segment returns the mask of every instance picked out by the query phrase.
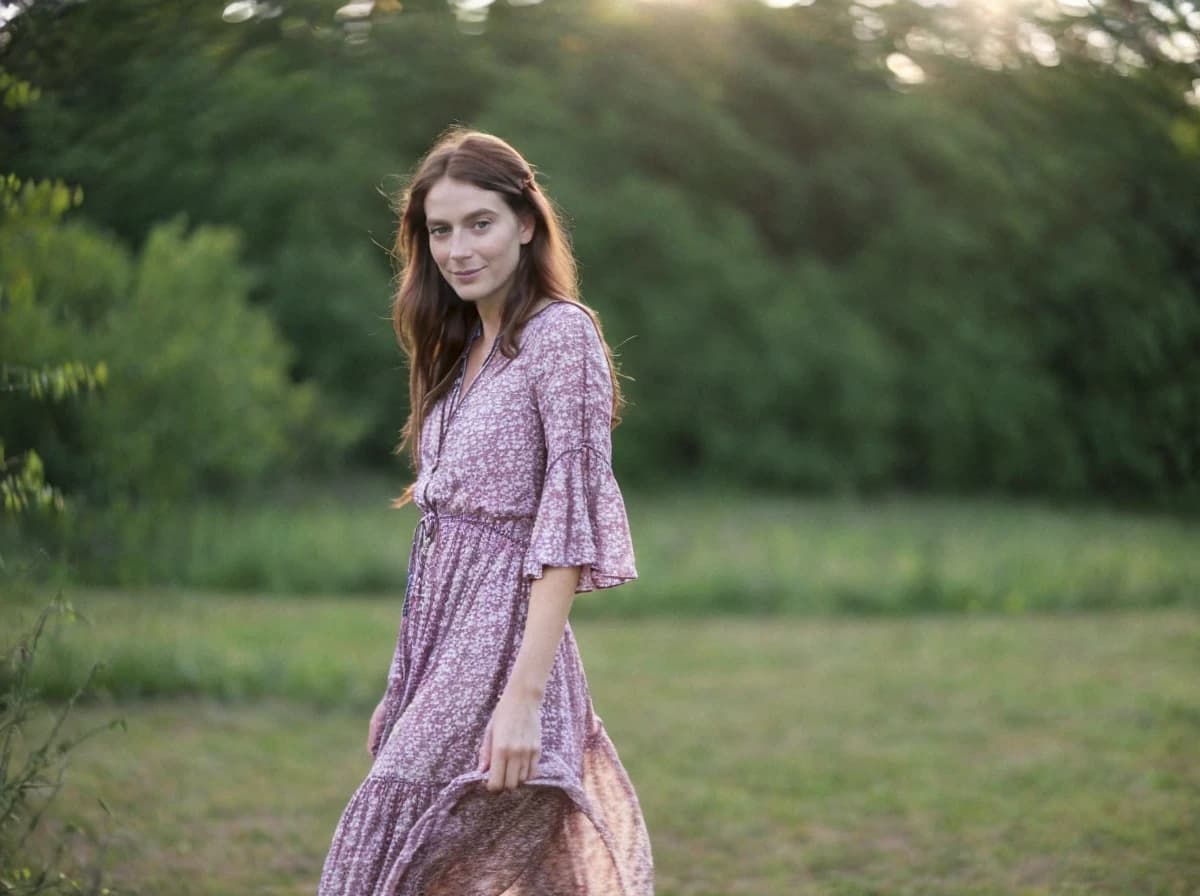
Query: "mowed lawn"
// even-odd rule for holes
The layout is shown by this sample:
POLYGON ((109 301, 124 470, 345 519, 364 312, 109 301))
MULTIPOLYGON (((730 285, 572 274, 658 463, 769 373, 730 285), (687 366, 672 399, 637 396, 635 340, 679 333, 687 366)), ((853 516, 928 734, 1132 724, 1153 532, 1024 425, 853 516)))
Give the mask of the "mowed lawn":
MULTIPOLYGON (((1069 615, 830 618, 586 619, 574 622, 596 705, 638 790, 651 834, 659 896, 738 894, 1192 894, 1200 892, 1200 614, 1178 609, 1069 615)), ((360 698, 345 705, 264 697, 221 702, 201 696, 79 707, 71 718, 75 728, 123 716, 129 728, 104 732, 75 751, 54 821, 85 821, 107 831, 109 878, 125 892, 172 895, 313 894, 329 838, 345 803, 370 766, 364 747, 367 717, 360 698)), ((363 669, 386 663, 392 632, 379 630, 369 644, 343 639, 332 629, 320 652, 364 654, 363 669)), ((318 604, 274 598, 271 604, 302 616, 318 604)), ((343 613, 368 613, 367 605, 349 602, 343 613)))

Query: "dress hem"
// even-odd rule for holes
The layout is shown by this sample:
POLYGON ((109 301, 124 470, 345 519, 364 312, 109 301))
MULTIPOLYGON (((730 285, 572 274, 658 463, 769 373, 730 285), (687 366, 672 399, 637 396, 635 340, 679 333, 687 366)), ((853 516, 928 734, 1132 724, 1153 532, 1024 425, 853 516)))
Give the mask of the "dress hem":
MULTIPOLYGON (((374 891, 379 896, 409 896, 410 890, 404 888, 418 853, 427 843, 436 838, 438 827, 449 817, 455 815, 460 801, 486 784, 490 773, 473 770, 448 781, 431 783, 411 781, 391 776, 378 776, 377 782, 437 791, 434 798, 410 829, 402 850, 384 871, 382 876, 383 884, 374 891)), ((607 850, 613 872, 621 888, 612 895, 640 896, 653 891, 632 886, 624 877, 618 850, 611 831, 600 817, 592 800, 585 791, 581 777, 573 773, 556 756, 544 756, 538 761, 540 774, 524 782, 521 787, 557 789, 569 799, 575 809, 585 815, 607 850)), ((595 726, 584 739, 584 755, 596 749, 607 755, 604 744, 608 737, 598 716, 595 726)), ((500 791, 489 795, 499 797, 506 793, 519 794, 520 787, 513 791, 500 791)), ((500 896, 518 881, 514 880, 494 895, 500 896)))

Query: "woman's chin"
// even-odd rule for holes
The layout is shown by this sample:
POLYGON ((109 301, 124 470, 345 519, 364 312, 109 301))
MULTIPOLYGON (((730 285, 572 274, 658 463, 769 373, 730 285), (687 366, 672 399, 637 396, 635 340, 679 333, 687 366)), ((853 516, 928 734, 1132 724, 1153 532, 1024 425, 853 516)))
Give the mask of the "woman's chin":
POLYGON ((454 287, 452 287, 459 299, 465 302, 474 303, 479 297, 479 293, 473 290, 454 287))
POLYGON ((485 306, 489 304, 501 305, 502 297, 496 293, 487 293, 480 291, 467 291, 458 293, 459 297, 464 301, 477 306, 481 305, 485 306))

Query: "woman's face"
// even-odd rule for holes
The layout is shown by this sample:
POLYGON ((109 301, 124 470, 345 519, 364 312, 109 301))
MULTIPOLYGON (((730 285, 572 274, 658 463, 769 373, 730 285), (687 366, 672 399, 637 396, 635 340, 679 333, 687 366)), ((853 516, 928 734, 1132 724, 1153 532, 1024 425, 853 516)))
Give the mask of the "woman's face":
POLYGON ((520 254, 520 246, 531 241, 534 231, 532 215, 518 216, 509 206, 502 195, 450 177, 443 177, 427 192, 425 210, 431 254, 442 275, 464 301, 501 307, 511 288, 520 254))

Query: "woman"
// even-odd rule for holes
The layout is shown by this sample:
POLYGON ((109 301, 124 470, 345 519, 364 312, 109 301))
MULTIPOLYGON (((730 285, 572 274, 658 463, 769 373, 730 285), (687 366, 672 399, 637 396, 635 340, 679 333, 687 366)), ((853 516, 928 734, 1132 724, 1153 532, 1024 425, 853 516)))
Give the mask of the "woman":
POLYGON ((593 705, 568 617, 574 594, 618 585, 637 577, 623 499, 610 467, 612 433, 621 393, 595 314, 578 300, 574 259, 557 217, 528 164, 506 141, 477 131, 451 128, 422 161, 403 195, 396 249, 404 269, 394 306, 394 327, 410 362, 410 412, 400 448, 412 451, 417 476, 397 505, 413 500, 423 512, 414 537, 398 639, 386 689, 369 725, 368 748, 375 763, 341 815, 322 874, 318 896, 575 896, 642 896, 653 892, 651 849, 636 794, 593 705))

